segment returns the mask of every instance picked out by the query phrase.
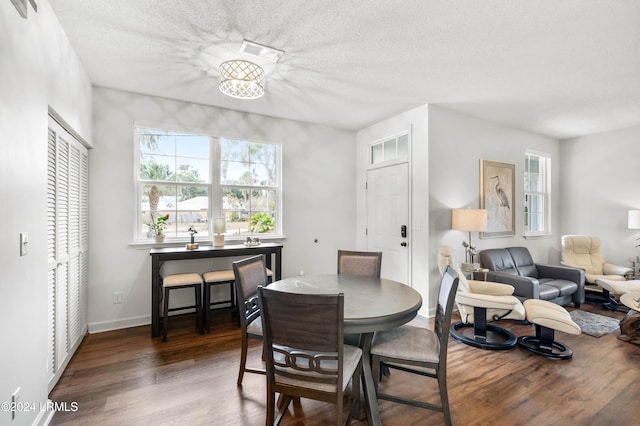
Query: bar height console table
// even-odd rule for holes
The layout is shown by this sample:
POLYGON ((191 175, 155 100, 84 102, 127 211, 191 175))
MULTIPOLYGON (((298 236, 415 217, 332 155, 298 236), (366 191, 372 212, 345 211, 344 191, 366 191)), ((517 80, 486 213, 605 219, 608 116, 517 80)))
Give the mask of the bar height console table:
POLYGON ((246 246, 242 244, 232 245, 226 245, 222 247, 202 246, 194 250, 188 250, 184 247, 151 248, 150 255, 152 260, 151 265, 151 283, 152 287, 151 308, 152 316, 151 337, 158 337, 160 334, 160 301, 161 303, 160 268, 165 261, 225 257, 250 256, 262 254, 266 254, 266 266, 274 271, 274 281, 281 280, 282 250, 283 244, 273 243, 263 243, 257 246, 246 246), (272 264, 272 254, 275 258, 275 265, 272 264))

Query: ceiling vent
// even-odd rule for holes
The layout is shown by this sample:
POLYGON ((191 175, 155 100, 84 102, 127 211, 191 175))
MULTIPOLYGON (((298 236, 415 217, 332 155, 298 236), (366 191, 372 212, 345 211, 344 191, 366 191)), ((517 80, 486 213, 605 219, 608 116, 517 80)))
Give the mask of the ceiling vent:
POLYGON ((240 53, 256 56, 272 62, 277 62, 284 53, 284 51, 280 50, 251 41, 247 40, 244 40, 240 48, 240 53))

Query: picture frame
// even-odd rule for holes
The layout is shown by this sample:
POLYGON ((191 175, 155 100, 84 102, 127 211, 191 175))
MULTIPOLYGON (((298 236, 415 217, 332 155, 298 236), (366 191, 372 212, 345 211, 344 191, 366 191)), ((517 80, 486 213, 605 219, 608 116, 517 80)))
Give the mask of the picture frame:
POLYGON ((480 209, 487 209, 487 230, 480 233, 480 238, 488 238, 507 237, 515 235, 515 164, 510 164, 480 159, 480 209))

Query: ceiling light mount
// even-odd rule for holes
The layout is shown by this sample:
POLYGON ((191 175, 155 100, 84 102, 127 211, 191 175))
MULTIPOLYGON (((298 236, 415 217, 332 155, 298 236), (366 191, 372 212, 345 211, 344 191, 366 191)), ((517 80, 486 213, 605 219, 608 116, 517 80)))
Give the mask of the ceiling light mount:
POLYGON ((242 44, 239 51, 241 53, 249 55, 252 55, 271 62, 278 62, 281 57, 284 53, 283 50, 278 49, 245 39, 242 44))
POLYGON ((220 79, 219 88, 221 92, 231 97, 242 99, 256 99, 264 95, 264 72, 263 68, 256 64, 245 60, 230 60, 220 64, 220 79))

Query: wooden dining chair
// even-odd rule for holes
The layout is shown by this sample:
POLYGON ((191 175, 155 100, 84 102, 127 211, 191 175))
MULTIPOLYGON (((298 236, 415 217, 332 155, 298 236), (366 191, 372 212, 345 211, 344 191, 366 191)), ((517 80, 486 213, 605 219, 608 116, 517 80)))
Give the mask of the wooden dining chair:
POLYGON ((435 321, 434 330, 419 327, 404 325, 397 328, 375 333, 370 352, 371 354, 372 370, 378 399, 388 400, 394 402, 443 412, 446 425, 452 425, 451 413, 449 405, 446 378, 447 351, 452 314, 458 283, 457 273, 447 266, 441 280, 435 321), (440 405, 414 400, 378 392, 378 380, 380 373, 381 364, 390 368, 437 379, 440 392, 440 405))
POLYGON ((241 338, 241 357, 237 382, 237 385, 242 385, 243 377, 245 372, 261 374, 265 374, 265 370, 257 368, 247 368, 246 366, 248 347, 248 339, 263 339, 262 323, 260 319, 260 311, 257 299, 257 290, 259 286, 264 286, 268 285, 268 277, 266 265, 266 260, 264 255, 259 255, 232 262, 235 280, 236 299, 238 307, 238 313, 242 335, 241 338))
MULTIPOLYGON (((345 250, 338 250, 338 255, 337 274, 343 274, 365 276, 375 277, 380 278, 381 272, 381 264, 382 252, 351 251, 345 250)), ((360 334, 347 334, 345 337, 345 343, 355 345, 360 341, 360 334)), ((385 368, 383 373, 388 374, 388 369, 385 368)))
POLYGON ((287 409, 292 398, 302 397, 336 404, 336 425, 348 424, 359 406, 362 351, 359 347, 345 345, 343 341, 344 315, 344 294, 302 294, 282 292, 260 286, 258 292, 264 334, 267 383, 267 410, 266 425, 273 425, 275 414, 275 394, 279 392, 283 400, 275 424, 279 424, 287 409), (350 381, 352 385, 353 402, 345 423, 343 423, 343 396, 350 381))
POLYGON ((337 274, 343 274, 380 277, 381 271, 381 264, 382 252, 349 251, 345 250, 338 250, 338 257, 337 274))

